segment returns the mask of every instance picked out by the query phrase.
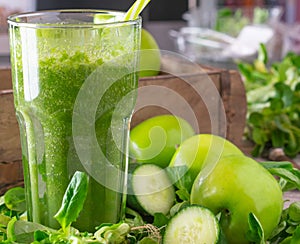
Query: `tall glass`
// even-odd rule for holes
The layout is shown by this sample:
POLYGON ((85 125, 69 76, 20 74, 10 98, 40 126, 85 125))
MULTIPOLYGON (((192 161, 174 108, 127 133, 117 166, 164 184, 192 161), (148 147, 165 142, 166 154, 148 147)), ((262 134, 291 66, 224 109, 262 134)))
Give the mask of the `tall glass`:
POLYGON ((89 176, 89 189, 84 208, 74 226, 80 230, 94 231, 96 226, 104 222, 117 223, 124 214, 127 170, 127 157, 129 125, 135 102, 137 82, 138 52, 140 41, 141 20, 123 21, 124 13, 92 10, 61 10, 27 13, 12 16, 8 18, 11 53, 11 62, 15 108, 20 130, 25 185, 29 220, 55 228, 59 227, 58 222, 53 217, 60 207, 65 190, 74 172, 78 170, 87 172, 89 176))

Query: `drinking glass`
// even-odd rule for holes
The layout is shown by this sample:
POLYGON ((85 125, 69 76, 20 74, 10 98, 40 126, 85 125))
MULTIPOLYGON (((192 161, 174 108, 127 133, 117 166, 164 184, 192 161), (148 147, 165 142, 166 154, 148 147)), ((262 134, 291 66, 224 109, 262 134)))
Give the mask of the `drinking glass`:
POLYGON ((55 10, 16 14, 8 18, 10 42, 11 62, 15 110, 19 125, 22 150, 24 177, 28 215, 29 220, 54 228, 60 228, 54 216, 61 206, 63 196, 73 174, 77 171, 83 171, 87 173, 89 180, 88 193, 83 209, 73 226, 81 230, 92 231, 102 223, 115 223, 121 220, 124 215, 127 175, 129 126, 135 103, 137 83, 138 79, 137 73, 139 58, 141 19, 124 21, 124 12, 95 10, 55 10))

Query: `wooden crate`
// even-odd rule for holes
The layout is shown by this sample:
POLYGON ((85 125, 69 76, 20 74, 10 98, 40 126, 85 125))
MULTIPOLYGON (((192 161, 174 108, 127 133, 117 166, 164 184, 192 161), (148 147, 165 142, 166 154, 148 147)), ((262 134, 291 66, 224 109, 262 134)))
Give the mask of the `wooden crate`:
POLYGON ((243 135, 245 126, 247 105, 244 85, 240 75, 237 70, 226 70, 209 67, 198 66, 188 63, 184 63, 179 57, 177 61, 173 56, 170 58, 164 57, 162 65, 163 69, 170 73, 157 76, 149 77, 140 79, 136 109, 133 118, 132 125, 133 127, 138 123, 150 117, 164 113, 174 113, 184 118, 189 121, 197 132, 202 133, 214 133, 225 137, 237 145, 243 145, 243 135), (168 111, 164 107, 171 107, 172 111, 168 111), (151 105, 153 102, 162 107, 151 105), (190 109, 193 114, 187 114, 190 109), (188 104, 182 104, 183 100, 188 104), (144 109, 143 104, 147 105, 144 109), (196 122, 193 117, 195 114, 196 122), (142 109, 136 110, 142 107, 142 109))
MULTIPOLYGON (((243 142, 243 133, 245 125, 246 107, 246 103, 245 90, 240 76, 238 72, 233 70, 224 70, 207 67, 197 67, 182 63, 180 60, 174 60, 167 57, 163 58, 163 69, 169 71, 153 77, 141 78, 139 82, 138 96, 136 110, 133 116, 132 123, 132 127, 147 118, 163 113, 174 113, 187 119, 194 127, 197 132, 218 134, 224 136, 237 145, 241 146, 243 142), (220 99, 209 95, 209 86, 211 89, 212 83, 220 99), (200 93, 206 94, 207 99, 202 99, 201 95, 195 88, 197 85, 202 89, 200 93), (186 106, 179 105, 178 100, 183 101, 186 106), (171 96, 175 94, 175 98, 171 96), (212 122, 214 125, 212 129, 212 122)), ((13 105, 13 96, 11 84, 11 72, 9 67, 7 68, 0 68, 0 195, 9 187, 21 184, 23 179, 21 161, 22 160, 18 126, 13 105)))

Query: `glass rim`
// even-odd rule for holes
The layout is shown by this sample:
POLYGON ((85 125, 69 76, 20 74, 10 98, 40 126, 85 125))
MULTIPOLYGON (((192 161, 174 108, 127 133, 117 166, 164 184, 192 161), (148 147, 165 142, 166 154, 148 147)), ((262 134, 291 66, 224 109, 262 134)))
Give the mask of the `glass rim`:
POLYGON ((27 12, 18 13, 11 15, 7 17, 7 21, 9 25, 24 27, 39 28, 73 28, 77 27, 84 28, 88 28, 97 26, 101 27, 102 26, 111 26, 120 24, 124 25, 124 24, 128 25, 136 23, 139 24, 142 18, 140 15, 137 19, 131 20, 114 20, 110 22, 97 23, 91 22, 71 23, 58 22, 56 23, 39 23, 38 21, 32 22, 26 22, 22 21, 18 22, 17 19, 20 18, 36 17, 46 15, 46 14, 53 15, 61 13, 69 14, 73 13, 74 14, 99 14, 113 15, 115 17, 119 16, 121 17, 125 16, 126 12, 122 11, 113 10, 97 9, 57 9, 53 10, 43 10, 27 12))

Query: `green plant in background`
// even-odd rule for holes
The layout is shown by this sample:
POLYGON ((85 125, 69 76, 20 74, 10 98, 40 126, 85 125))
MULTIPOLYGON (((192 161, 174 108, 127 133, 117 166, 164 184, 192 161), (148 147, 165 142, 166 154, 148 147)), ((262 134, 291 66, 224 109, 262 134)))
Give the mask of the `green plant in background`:
POLYGON ((266 9, 258 7, 254 8, 252 13, 251 9, 244 9, 240 8, 236 9, 226 7, 219 10, 218 9, 215 27, 215 30, 234 36, 238 36, 238 35, 243 28, 247 25, 252 24, 262 24, 266 23, 269 18, 269 11, 266 9))
POLYGON ((244 78, 247 98, 248 111, 247 120, 247 130, 246 132, 247 138, 255 143, 255 147, 253 151, 253 156, 258 156, 266 152, 271 148, 282 148, 287 156, 294 157, 300 152, 300 56, 294 53, 289 53, 284 57, 282 61, 274 63, 269 67, 267 67, 268 59, 268 55, 265 46, 261 44, 257 58, 252 64, 244 63, 239 63, 238 68, 244 78))
POLYGON ((241 9, 239 9, 235 11, 229 8, 223 8, 218 11, 217 15, 215 28, 217 31, 225 33, 233 36, 237 36, 241 30, 245 25, 249 24, 249 19, 243 16, 243 13, 241 9))

